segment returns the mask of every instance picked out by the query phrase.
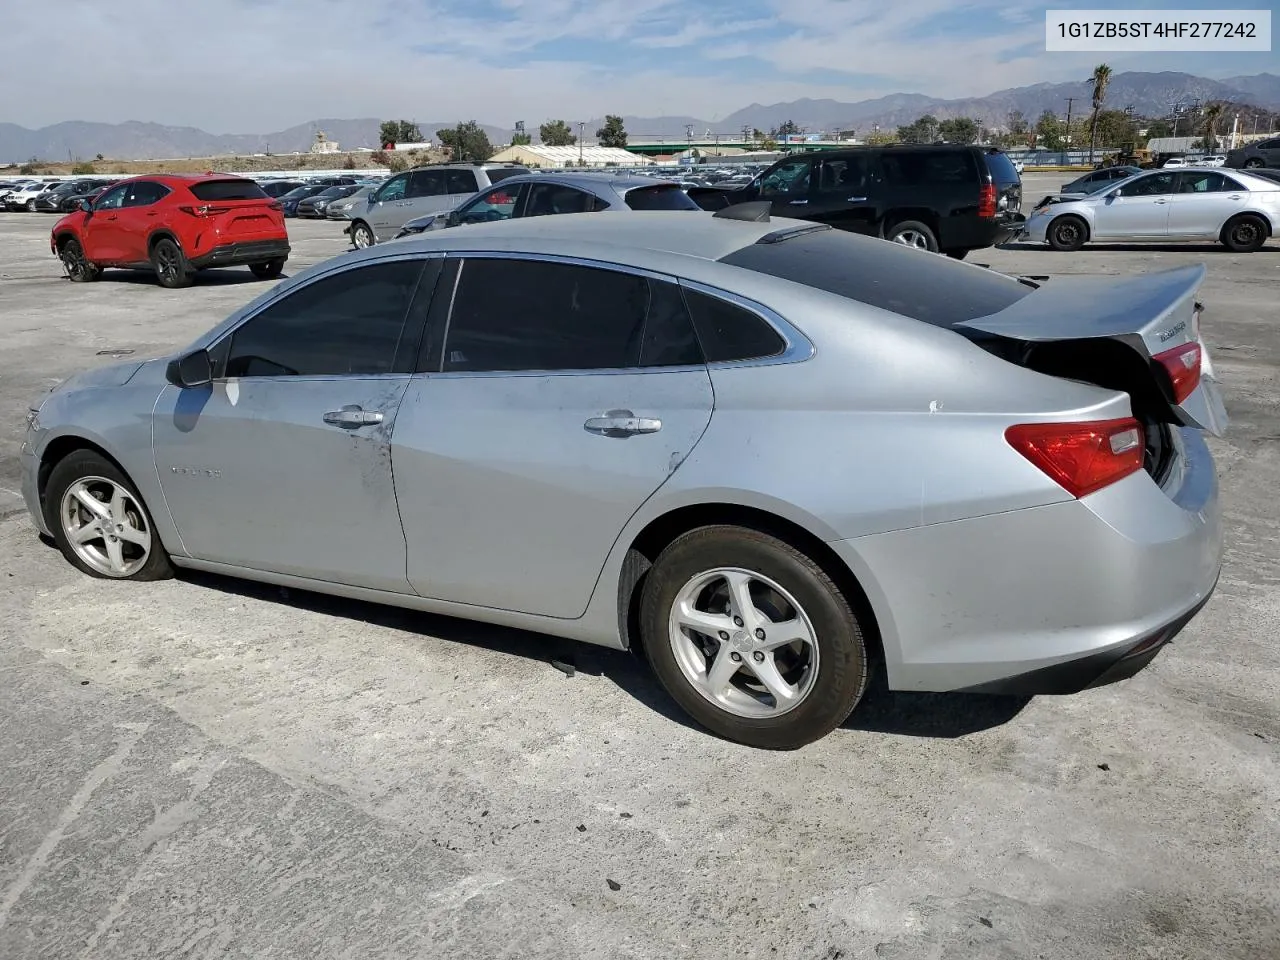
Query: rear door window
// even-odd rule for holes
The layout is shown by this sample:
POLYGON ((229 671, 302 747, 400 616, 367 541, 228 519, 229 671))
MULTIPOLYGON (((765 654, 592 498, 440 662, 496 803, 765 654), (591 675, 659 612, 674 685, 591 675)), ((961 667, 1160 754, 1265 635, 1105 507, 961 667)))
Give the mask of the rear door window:
POLYGON ((881 160, 886 182, 895 186, 916 187, 934 184, 976 183, 977 172, 973 157, 968 150, 922 149, 921 150, 885 151, 881 160))
POLYGON ((707 362, 741 361, 764 358, 780 354, 785 349, 785 342, 779 333, 759 315, 732 302, 691 289, 685 289, 685 299, 702 352, 707 362))
POLYGON ((420 170, 411 172, 406 197, 410 199, 425 197, 433 197, 447 195, 448 192, 444 170, 420 170))
POLYGON ((263 199, 269 198, 261 187, 252 181, 229 179, 227 180, 205 181, 191 185, 190 191, 198 199, 204 201, 221 201, 263 199))
POLYGON ((123 207, 139 207, 148 206, 157 202, 170 192, 168 188, 158 183, 147 181, 141 181, 131 184, 123 203, 123 207))
POLYGON ((839 158, 822 158, 817 161, 817 191, 820 196, 865 196, 871 182, 872 164, 872 157, 868 152, 839 158))
POLYGON ((479 186, 474 171, 466 169, 450 169, 445 171, 445 177, 448 193, 453 194, 470 194, 479 191, 479 186))

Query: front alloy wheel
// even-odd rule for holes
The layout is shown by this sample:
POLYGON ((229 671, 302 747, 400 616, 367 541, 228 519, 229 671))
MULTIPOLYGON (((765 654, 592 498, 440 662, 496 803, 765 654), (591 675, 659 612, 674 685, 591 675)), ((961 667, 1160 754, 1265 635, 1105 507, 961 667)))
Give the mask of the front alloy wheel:
POLYGON ((61 246, 59 254, 69 279, 74 282, 88 282, 96 280, 101 276, 101 270, 87 260, 82 246, 78 240, 68 239, 61 246))
POLYGON ((351 235, 353 246, 357 249, 363 249, 374 245, 376 239, 370 227, 362 221, 358 221, 351 227, 351 235))

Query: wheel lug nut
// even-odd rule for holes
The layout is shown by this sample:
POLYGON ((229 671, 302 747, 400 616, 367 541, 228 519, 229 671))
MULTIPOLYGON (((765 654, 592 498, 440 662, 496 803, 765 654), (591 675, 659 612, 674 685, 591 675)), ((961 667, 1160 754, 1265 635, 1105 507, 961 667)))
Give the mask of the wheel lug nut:
POLYGON ((733 652, 729 655, 732 662, 738 663, 742 661, 742 657, 738 652, 733 652))
POLYGON ((763 641, 766 637, 765 631, 763 629, 757 628, 754 633, 757 640, 763 641))
POLYGON ((744 623, 743 618, 735 616, 733 619, 734 624, 738 627, 742 627, 744 623))
POLYGON ((753 655, 753 659, 758 663, 762 663, 765 659, 765 654, 761 651, 756 651, 753 655))
POLYGON ((730 634, 726 631, 719 631, 719 637, 721 641, 728 641, 730 638, 730 634))

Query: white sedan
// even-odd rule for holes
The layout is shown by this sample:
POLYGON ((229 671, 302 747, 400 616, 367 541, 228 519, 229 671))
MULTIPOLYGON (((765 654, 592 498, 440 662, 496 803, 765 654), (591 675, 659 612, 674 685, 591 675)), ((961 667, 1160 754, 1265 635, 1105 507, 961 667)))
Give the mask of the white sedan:
POLYGON ((1147 172, 1124 180, 1112 187, 1084 197, 1053 197, 1032 212, 1019 239, 1048 243, 1054 250, 1077 251, 1085 242, 1102 241, 1132 242, 1217 241, 1237 252, 1256 252, 1280 226, 1280 183, 1237 170, 1228 172, 1199 168, 1147 172))

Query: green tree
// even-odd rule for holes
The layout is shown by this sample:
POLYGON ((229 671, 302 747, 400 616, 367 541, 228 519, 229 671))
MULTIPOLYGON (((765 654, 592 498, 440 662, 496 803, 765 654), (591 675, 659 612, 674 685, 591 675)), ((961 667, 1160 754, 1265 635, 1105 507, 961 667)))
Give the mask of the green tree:
POLYGON ((410 121, 402 120, 390 120, 381 123, 379 129, 379 146, 400 143, 420 143, 426 141, 418 125, 410 121))
POLYGON ((897 138, 900 142, 918 144, 933 143, 938 139, 939 121, 933 115, 925 115, 910 124, 898 128, 897 138))
POLYGON ((577 138, 564 120, 547 121, 539 126, 539 135, 541 143, 548 146, 569 146, 577 143, 577 138))
POLYGON ((960 117, 942 121, 938 126, 938 131, 941 138, 951 143, 972 144, 977 141, 979 133, 979 124, 970 118, 960 117))
POLYGON ((1016 138, 1024 138, 1028 132, 1029 128, 1029 124, 1023 112, 1019 110, 1013 110, 1007 115, 1006 122, 1007 130, 1009 135, 1016 138))
POLYGON ((601 147, 626 148, 628 144, 628 136, 624 126, 622 117, 615 115, 607 115, 603 126, 596 131, 597 141, 601 147))
POLYGON ((1095 143, 1099 148, 1118 147, 1137 141, 1136 128, 1129 116, 1124 111, 1114 110, 1104 110, 1099 113, 1094 124, 1095 130, 1095 143))
POLYGON ((1220 103, 1212 103, 1204 109, 1202 117, 1202 126, 1203 148, 1209 151, 1216 151, 1218 147, 1217 128, 1224 111, 1224 105, 1220 103))
POLYGON ((512 146, 528 145, 532 143, 531 138, 527 133, 514 133, 510 142, 512 146))
POLYGON ((1037 122, 1036 129, 1039 144, 1043 149, 1053 152, 1061 151, 1065 145, 1065 132, 1063 123, 1051 110, 1045 110, 1037 122))
POLYGON ((788 119, 772 129, 770 133, 771 137, 777 140, 783 140, 789 136, 801 134, 804 131, 793 121, 788 119))
POLYGON ((1151 139, 1163 138, 1172 136, 1173 129, 1171 124, 1164 120, 1154 120, 1147 125, 1147 132, 1146 136, 1151 139))
POLYGON ((1090 125, 1090 146, 1089 163, 1093 163, 1095 150, 1098 140, 1098 119, 1112 75, 1112 69, 1105 63, 1095 67, 1092 75, 1087 82, 1092 88, 1092 113, 1090 125))
POLYGON ((442 145, 450 149, 452 159, 456 161, 481 162, 488 160, 495 152, 486 134, 475 120, 459 123, 456 127, 437 130, 436 135, 442 145))

